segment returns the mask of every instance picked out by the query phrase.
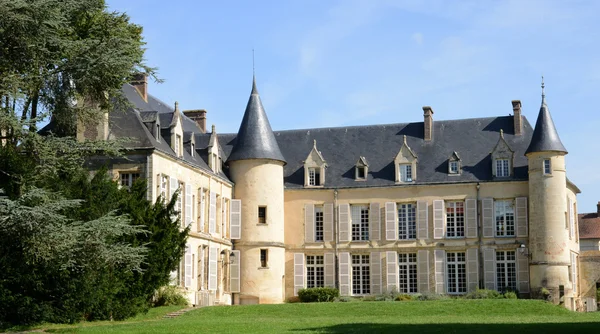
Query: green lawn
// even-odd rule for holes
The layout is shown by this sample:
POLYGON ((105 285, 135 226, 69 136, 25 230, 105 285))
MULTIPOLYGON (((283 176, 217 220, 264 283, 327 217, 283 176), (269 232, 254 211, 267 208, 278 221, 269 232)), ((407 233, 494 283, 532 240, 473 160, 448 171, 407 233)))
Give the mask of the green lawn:
POLYGON ((191 311, 175 319, 148 319, 134 322, 89 324, 64 328, 54 328, 47 331, 66 333, 286 333, 469 333, 548 333, 597 332, 600 328, 600 312, 592 313, 576 313, 540 301, 530 300, 442 300, 418 302, 367 302, 234 306, 226 306, 203 308, 191 311))

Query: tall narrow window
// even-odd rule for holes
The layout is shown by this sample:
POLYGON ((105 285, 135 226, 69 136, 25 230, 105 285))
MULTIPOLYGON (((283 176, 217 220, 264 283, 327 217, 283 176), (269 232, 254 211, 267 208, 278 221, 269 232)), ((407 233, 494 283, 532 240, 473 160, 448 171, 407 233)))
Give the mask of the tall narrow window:
POLYGON ((516 255, 515 251, 496 251, 496 276, 498 292, 499 291, 503 293, 507 291, 515 291, 517 286, 516 269, 516 255))
POLYGON ((163 199, 167 200, 166 197, 167 197, 168 181, 168 177, 164 175, 161 176, 160 190, 160 194, 163 198, 163 199))
POLYGON ((352 205, 351 208, 352 230, 352 241, 365 241, 369 240, 369 207, 362 205, 352 205))
POLYGON ((400 164, 399 167, 399 171, 400 175, 399 176, 399 180, 402 182, 411 182, 413 181, 412 172, 412 165, 410 164, 400 164))
POLYGON ((417 293, 417 257, 416 253, 398 253, 399 265, 399 293, 417 293))
POLYGON ((509 169, 509 160, 507 159, 497 159, 496 162, 496 177, 506 177, 510 176, 509 169))
POLYGON ((551 174, 552 174, 551 165, 551 160, 549 159, 544 159, 543 162, 544 174, 548 175, 551 174))
POLYGON ((267 210, 268 209, 264 206, 260 206, 258 209, 258 223, 261 224, 266 224, 267 210))
POLYGON ((321 206, 315 206, 315 241, 322 241, 324 240, 323 236, 324 226, 324 220, 323 207, 321 206))
POLYGON ((267 268, 268 264, 268 250, 266 249, 260 249, 260 264, 262 268, 267 268))
POLYGON ((515 236, 515 226, 514 205, 512 200, 499 200, 494 202, 495 211, 496 231, 496 236, 515 236))
POLYGON ((306 284, 307 288, 324 287, 324 256, 307 256, 306 261, 307 279, 306 284))
POLYGON ((464 237, 464 229, 465 225, 464 214, 464 202, 446 202, 446 236, 450 238, 457 238, 464 237))
POLYGON ((399 234, 398 237, 400 240, 411 239, 416 239, 416 205, 411 203, 400 203, 397 205, 398 211, 398 230, 399 234))
POLYGON ((447 273, 447 293, 451 294, 455 294, 466 293, 467 289, 466 274, 466 269, 465 252, 457 252, 455 253, 449 252, 446 253, 447 273))
POLYGON ((308 168, 308 185, 313 186, 317 186, 321 185, 320 168, 308 168))
POLYGON ((194 143, 191 143, 190 153, 193 158, 195 155, 195 147, 194 143))
POLYGON ((183 199, 185 195, 185 190, 183 184, 184 183, 178 183, 179 187, 178 190, 180 190, 180 191, 177 198, 176 205, 176 209, 178 212, 178 216, 180 220, 181 225, 184 226, 185 223, 183 219, 183 199))
POLYGON ((174 149, 176 156, 180 156, 181 154, 181 137, 180 135, 176 135, 176 141, 175 139, 174 149))
POLYGON ((352 291, 353 295, 363 295, 370 294, 370 274, 369 255, 352 255, 352 291))

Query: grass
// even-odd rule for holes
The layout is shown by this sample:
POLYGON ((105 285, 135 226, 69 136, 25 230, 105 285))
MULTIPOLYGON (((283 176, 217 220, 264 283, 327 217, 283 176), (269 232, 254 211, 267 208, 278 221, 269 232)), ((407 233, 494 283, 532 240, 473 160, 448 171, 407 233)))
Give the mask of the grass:
POLYGON ((187 313, 175 319, 160 319, 150 318, 118 323, 89 323, 74 326, 47 328, 50 332, 69 333, 281 333, 426 333, 567 333, 581 331, 596 332, 600 326, 600 312, 592 313, 575 313, 554 305, 534 300, 440 300, 420 302, 370 302, 263 305, 201 308, 187 313))

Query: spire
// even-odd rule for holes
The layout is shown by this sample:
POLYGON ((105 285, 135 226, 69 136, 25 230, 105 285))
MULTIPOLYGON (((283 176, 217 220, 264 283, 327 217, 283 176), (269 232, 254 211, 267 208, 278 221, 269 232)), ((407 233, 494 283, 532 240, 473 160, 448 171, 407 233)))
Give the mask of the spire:
POLYGON ((546 102, 545 97, 545 85, 542 75, 542 101, 532 138, 529 146, 525 153, 526 155, 530 153, 552 151, 557 152, 568 153, 560 140, 546 102))
POLYGON ((268 159, 286 162, 280 150, 272 130, 257 90, 255 77, 253 75, 253 82, 251 94, 231 153, 228 158, 228 162, 250 159, 268 159))

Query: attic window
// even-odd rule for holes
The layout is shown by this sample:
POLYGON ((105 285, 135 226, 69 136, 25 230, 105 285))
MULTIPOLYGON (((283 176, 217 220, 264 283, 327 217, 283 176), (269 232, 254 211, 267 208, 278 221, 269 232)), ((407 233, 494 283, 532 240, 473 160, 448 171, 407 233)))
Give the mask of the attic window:
POLYGON ((399 167, 399 172, 398 179, 402 182, 411 182, 413 181, 412 172, 412 164, 400 164, 399 167))
POLYGON ((449 164, 449 173, 452 174, 458 174, 459 168, 459 162, 457 161, 450 161, 449 164))
POLYGON ((158 122, 156 125, 156 133, 155 137, 157 141, 160 141, 160 125, 158 122))
POLYGON ((174 147, 175 153, 178 157, 182 155, 181 148, 181 137, 180 135, 176 135, 176 139, 174 147))
POLYGON ((510 176, 509 169, 509 160, 507 159, 497 159, 495 169, 496 167, 496 177, 506 177, 510 176))
POLYGON ((362 180, 366 179, 366 167, 362 166, 357 166, 356 169, 356 179, 358 180, 362 180))
POLYGON ((312 186, 316 186, 321 185, 320 170, 320 168, 308 168, 308 185, 312 186))
POLYGON ((194 143, 191 143, 190 154, 193 158, 195 155, 195 147, 194 143))

